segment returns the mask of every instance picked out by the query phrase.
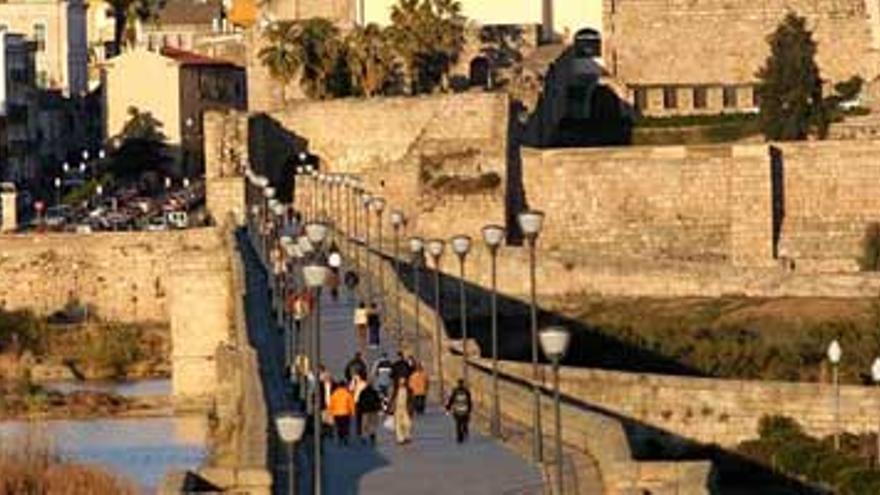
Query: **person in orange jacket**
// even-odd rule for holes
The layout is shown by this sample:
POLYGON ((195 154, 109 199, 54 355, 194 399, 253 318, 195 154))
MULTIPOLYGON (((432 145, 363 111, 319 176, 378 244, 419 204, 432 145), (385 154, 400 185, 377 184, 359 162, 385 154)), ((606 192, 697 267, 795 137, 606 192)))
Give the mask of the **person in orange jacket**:
POLYGON ((413 406, 416 413, 420 415, 425 414, 426 402, 426 397, 428 390, 428 377, 425 369, 420 363, 416 363, 414 371, 410 375, 408 379, 408 384, 413 396, 413 406))
POLYGON ((338 442, 343 445, 348 445, 348 440, 350 423, 355 411, 355 403, 353 395, 343 383, 337 383, 330 397, 328 411, 333 418, 338 442))

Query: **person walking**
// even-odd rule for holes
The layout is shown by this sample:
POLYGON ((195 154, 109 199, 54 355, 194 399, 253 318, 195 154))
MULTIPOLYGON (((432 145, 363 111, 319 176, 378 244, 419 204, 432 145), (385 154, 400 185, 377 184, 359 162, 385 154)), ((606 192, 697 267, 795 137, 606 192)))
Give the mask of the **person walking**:
POLYGON ((343 383, 337 383, 330 398, 329 407, 329 412, 333 419, 338 443, 344 445, 348 444, 349 431, 351 419, 355 412, 355 404, 353 395, 343 383))
POLYGON ((446 407, 447 412, 452 414, 456 425, 456 439, 457 443, 462 443, 469 437, 469 423, 472 407, 471 395, 465 384, 463 379, 459 379, 457 385, 452 391, 447 402, 446 407))
POLYGON ((323 365, 319 365, 319 379, 322 392, 320 396, 321 400, 319 407, 322 425, 321 437, 330 435, 334 428, 334 421, 333 416, 330 411, 329 406, 334 386, 333 379, 330 373, 323 365))
POLYGON ((366 350, 368 325, 369 321, 369 311, 364 302, 360 302, 354 313, 354 324, 357 335, 358 347, 362 353, 366 350))
POLYGON ((372 303, 368 312, 368 344, 371 349, 375 349, 379 347, 380 343, 381 315, 376 303, 372 303))
POLYGON ((381 395, 386 398, 388 397, 393 384, 392 375, 393 364, 388 357, 387 353, 383 352, 380 357, 372 364, 371 375, 372 379, 381 395))
POLYGON ((355 352, 353 357, 346 365, 344 373, 347 382, 350 384, 355 376, 365 379, 367 376, 368 369, 361 352, 355 352))
POLYGON ((393 383, 397 383, 401 378, 408 379, 411 372, 411 368, 409 363, 405 357, 402 351, 398 353, 398 358, 392 365, 392 374, 391 376, 393 383))
POLYGON ((394 415, 395 434, 398 444, 405 444, 411 442, 412 432, 412 394, 407 383, 407 379, 402 377, 396 382, 390 405, 390 413, 394 415))
POLYGON ((416 363, 415 368, 408 378, 408 383, 413 395, 413 409, 416 414, 421 415, 425 414, 426 402, 426 397, 428 390, 429 383, 427 373, 421 363, 416 363))
MULTIPOLYGON (((349 388, 353 396, 355 404, 357 404, 360 395, 366 387, 367 383, 366 377, 359 374, 354 374, 349 384, 349 388)), ((355 407, 355 416, 356 434, 359 438, 362 436, 363 424, 362 411, 355 407)))
POLYGON ((367 439, 374 447, 376 443, 376 434, 379 421, 379 414, 383 407, 383 403, 382 398, 379 393, 370 382, 366 382, 356 401, 356 407, 357 413, 360 417, 359 424, 361 424, 361 437, 366 443, 367 439))

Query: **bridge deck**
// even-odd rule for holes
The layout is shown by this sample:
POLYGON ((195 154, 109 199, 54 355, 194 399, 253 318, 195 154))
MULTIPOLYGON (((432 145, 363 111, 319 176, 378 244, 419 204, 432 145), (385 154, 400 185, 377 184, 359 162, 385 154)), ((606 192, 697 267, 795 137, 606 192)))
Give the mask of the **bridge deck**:
MULTIPOLYGON (((535 466, 489 438, 474 433, 467 443, 459 445, 454 441, 452 420, 444 414, 439 404, 430 400, 426 415, 415 418, 413 443, 399 447, 394 440, 393 432, 381 427, 376 448, 363 445, 338 446, 332 441, 326 441, 324 493, 331 495, 358 494, 464 494, 483 495, 530 494, 542 492, 541 474, 535 466)), ((357 345, 352 323, 355 300, 354 295, 343 293, 337 302, 325 295, 322 300, 322 355, 324 363, 335 377, 342 377, 343 368, 354 352, 357 345)), ((259 261, 251 252, 245 252, 245 265, 249 281, 249 290, 257 292, 248 296, 248 324, 268 325, 265 281, 259 261), (254 287, 258 280, 263 287, 254 287)), ((369 363, 384 350, 393 358, 395 351, 393 337, 383 334, 381 348, 367 352, 369 363)), ((267 388, 276 388, 281 381, 264 377, 267 388)), ((274 340, 255 339, 258 346, 270 346, 274 340)), ((279 356, 278 352, 264 347, 260 354, 279 356)), ((269 395, 279 401, 284 392, 270 391, 269 395)))

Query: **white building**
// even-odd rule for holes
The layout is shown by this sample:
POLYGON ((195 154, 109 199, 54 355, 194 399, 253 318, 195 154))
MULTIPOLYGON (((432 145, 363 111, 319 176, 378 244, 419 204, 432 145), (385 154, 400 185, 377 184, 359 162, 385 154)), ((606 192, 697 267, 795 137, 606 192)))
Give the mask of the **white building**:
POLYGON ((0 2, 0 28, 6 27, 11 32, 24 34, 28 39, 36 43, 37 84, 44 88, 61 90, 65 96, 84 94, 88 88, 88 50, 86 8, 83 0, 7 0, 0 2))

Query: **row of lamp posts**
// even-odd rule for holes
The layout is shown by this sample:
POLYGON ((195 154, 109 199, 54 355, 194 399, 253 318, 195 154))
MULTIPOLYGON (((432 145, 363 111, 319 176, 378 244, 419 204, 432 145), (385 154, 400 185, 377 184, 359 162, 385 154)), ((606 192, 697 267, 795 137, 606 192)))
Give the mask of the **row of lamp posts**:
MULTIPOLYGON (((536 294, 536 243, 543 226, 544 214, 536 211, 525 211, 518 215, 518 223, 527 243, 530 262, 530 303, 531 322, 530 331, 532 352, 534 413, 533 424, 533 456, 539 462, 543 460, 540 371, 538 350, 539 345, 549 359, 557 361, 554 373, 557 430, 561 427, 559 418, 558 363, 567 351, 568 339, 559 337, 565 330, 558 328, 551 328, 539 333, 536 294)), ((492 320, 491 324, 492 356, 492 395, 491 432, 500 437, 501 411, 498 384, 497 259, 497 255, 506 235, 505 229, 497 225, 487 225, 481 232, 491 260, 491 284, 492 320)), ((411 237, 408 242, 412 259, 412 270, 414 293, 421 294, 421 264, 426 254, 431 257, 434 265, 435 356, 435 368, 442 377, 440 282, 439 264, 445 249, 444 241, 437 239, 425 240, 419 237, 411 237)), ((358 183, 334 180, 332 175, 323 174, 324 179, 317 179, 315 183, 340 184, 354 191, 364 209, 364 245, 366 249, 365 272, 369 278, 371 245, 369 211, 373 210, 377 216, 377 249, 382 250, 382 213, 385 208, 385 199, 371 195, 358 183)), ((468 338, 467 295, 465 288, 465 274, 466 259, 472 247, 471 237, 461 235, 449 240, 452 250, 459 260, 459 283, 460 329, 462 344, 462 378, 468 380, 468 355, 466 344, 468 338)), ((396 282, 398 333, 402 328, 402 312, 400 308, 400 230, 407 223, 403 212, 391 211, 390 219, 394 234, 394 248, 395 269, 398 274, 396 282)), ((421 350, 419 328, 421 297, 417 297, 415 307, 415 324, 414 355, 421 360, 421 350)), ((373 292, 372 282, 367 278, 367 294, 371 299, 373 292)), ((378 277, 379 293, 383 294, 382 277, 378 277)), ((443 397, 443 381, 440 379, 440 393, 443 397)), ((557 448, 562 448, 557 431, 557 448)))
MULTIPOLYGON (((370 212, 375 213, 377 220, 377 251, 382 251, 382 218, 386 204, 384 199, 367 193, 358 180, 350 177, 317 173, 310 165, 297 167, 297 172, 312 179, 311 211, 303 212, 310 222, 306 227, 306 236, 313 245, 320 245, 326 237, 331 215, 337 235, 342 215, 341 188, 346 188, 345 226, 347 242, 353 242, 359 231, 357 209, 349 208, 353 203, 363 207, 363 242, 366 254, 364 264, 368 297, 372 300, 373 292, 370 267, 370 212)), ((543 213, 528 210, 518 215, 518 223, 528 245, 530 264, 531 326, 534 407, 533 430, 535 461, 543 461, 540 372, 538 345, 553 364, 556 438, 557 479, 559 494, 562 490, 561 431, 559 380, 559 364, 567 349, 570 335, 565 328, 555 327, 538 332, 536 293, 536 245, 543 223, 543 213)), ((481 232, 491 260, 491 319, 492 384, 491 433, 497 436, 501 434, 501 411, 498 382, 497 256, 506 235, 505 229, 497 225, 487 225, 481 232)), ((438 239, 425 240, 416 236, 407 239, 413 261, 412 266, 415 294, 421 294, 421 264, 426 254, 431 257, 434 265, 435 361, 438 376, 442 376, 440 281, 440 261, 445 249, 445 242, 438 239)), ((466 260, 472 246, 471 237, 461 235, 451 238, 450 247, 459 260, 460 329, 462 340, 462 377, 467 382, 469 361, 466 345, 468 335, 465 272, 466 260)), ((317 294, 312 342, 313 366, 316 378, 320 352, 320 289, 326 281, 326 266, 310 264, 303 267, 304 282, 317 294)), ((402 314, 400 294, 400 235, 407 222, 403 213, 395 209, 389 216, 394 235, 394 264, 398 275, 395 283, 398 341, 402 339, 402 314)), ((255 211, 273 211, 274 189, 258 176, 256 183, 267 203, 256 207, 255 211)), ((421 360, 419 323, 421 299, 416 296, 414 354, 421 360)), ((320 434, 315 437, 315 471, 316 493, 320 493, 320 434)), ((264 260, 268 260, 268 240, 261 243, 264 260)), ((384 281, 379 277, 378 294, 384 294, 384 281)), ((320 399, 316 387, 312 406, 316 407, 320 399)), ((261 225, 260 232, 269 237, 268 229, 261 225)), ((443 383, 440 379, 440 397, 444 396, 443 383)), ((261 223, 266 224, 265 215, 261 215, 261 223)))

